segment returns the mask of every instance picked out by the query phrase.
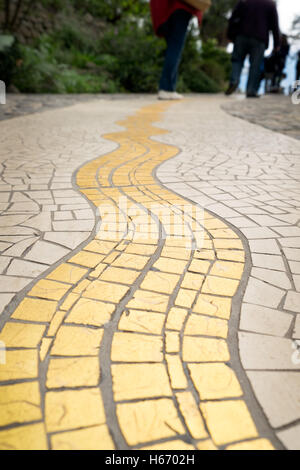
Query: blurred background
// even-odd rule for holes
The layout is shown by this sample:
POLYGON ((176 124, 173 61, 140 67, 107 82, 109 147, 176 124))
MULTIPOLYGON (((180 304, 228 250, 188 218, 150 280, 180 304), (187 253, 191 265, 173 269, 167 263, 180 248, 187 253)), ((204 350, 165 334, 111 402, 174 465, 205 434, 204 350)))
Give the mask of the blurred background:
MULTIPOLYGON (((34 93, 152 93, 157 91, 157 84, 161 71, 165 48, 164 41, 154 36, 150 16, 148 0, 0 0, 0 79, 5 82, 10 92, 34 93)), ((180 80, 178 88, 179 92, 217 93, 223 91, 228 83, 231 67, 230 54, 231 48, 226 39, 227 22, 236 0, 214 0, 211 9, 206 13, 200 31, 196 21, 192 22, 182 62, 180 80)), ((283 82, 283 90, 287 93, 295 79, 296 59, 300 46, 300 11, 299 0, 277 0, 282 30, 288 36, 291 47, 287 62, 286 77, 283 82)), ((241 92, 245 86, 245 77, 241 85, 241 92)))

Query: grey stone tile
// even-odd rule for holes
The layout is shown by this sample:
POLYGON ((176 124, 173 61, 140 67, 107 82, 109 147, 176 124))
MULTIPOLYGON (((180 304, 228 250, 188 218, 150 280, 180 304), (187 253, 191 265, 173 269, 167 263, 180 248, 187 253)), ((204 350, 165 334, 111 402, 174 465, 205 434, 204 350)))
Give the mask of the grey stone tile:
POLYGON ((277 435, 278 437, 282 442, 288 450, 300 450, 300 424, 297 425, 283 431, 278 432, 277 435))
POLYGON ((47 265, 43 265, 39 263, 36 263, 28 261, 15 259, 16 260, 13 260, 9 267, 7 271, 7 274, 13 276, 19 276, 30 277, 34 278, 37 277, 48 269, 50 267, 47 265))
POLYGON ((296 318, 295 325, 293 333, 293 338, 296 339, 300 339, 300 315, 297 315, 296 318))
POLYGON ((285 271, 285 265, 283 260, 281 256, 272 255, 264 254, 252 254, 252 261, 254 266, 268 269, 273 270, 285 271))
POLYGON ((53 222, 53 227, 54 231, 70 232, 74 231, 75 232, 81 231, 83 232, 88 231, 92 231, 94 227, 95 223, 94 218, 93 220, 67 221, 65 221, 53 222))
POLYGON ((264 227, 258 227, 256 228, 247 228, 241 229, 241 230, 246 237, 250 240, 259 239, 265 239, 274 238, 278 237, 278 234, 268 228, 264 227))
POLYGON ((4 294, 0 293, 0 315, 2 314, 6 306, 8 305, 15 295, 14 293, 8 294, 4 294))
POLYGON ((300 248, 300 237, 292 237, 290 238, 280 238, 279 241, 282 246, 288 248, 300 248))
POLYGON ((292 291, 289 291, 286 298, 284 306, 284 309, 288 310, 293 312, 300 313, 300 293, 292 291))
POLYGON ((250 240, 249 243, 251 251, 251 252, 256 253, 267 254, 271 254, 280 255, 280 250, 275 240, 273 239, 267 239, 263 240, 250 240))
POLYGON ((67 255, 70 251, 60 246, 49 243, 45 241, 37 241, 31 250, 26 254, 24 258, 28 260, 46 264, 50 265, 56 262, 60 259, 67 255))
POLYGON ((90 232, 73 232, 69 233, 57 232, 49 232, 44 235, 44 239, 47 241, 53 242, 68 248, 72 249, 72 250, 76 248, 90 236, 90 232))
POLYGON ((0 285, 1 293, 16 293, 23 289, 27 285, 33 280, 29 278, 17 277, 2 275, 0 275, 0 285))
POLYGON ((240 329, 264 334, 284 337, 288 331, 294 318, 292 314, 284 313, 278 310, 272 309, 251 304, 243 303, 241 310, 240 329))
POLYGON ((268 307, 273 308, 277 308, 283 298, 286 292, 276 287, 269 285, 262 281, 250 277, 244 298, 244 302, 268 307))
POLYGON ((266 282, 269 284, 276 286, 283 289, 287 289, 287 290, 292 288, 291 282, 288 277, 286 273, 277 271, 276 270, 274 271, 269 269, 257 268, 253 268, 251 272, 251 276, 266 282))

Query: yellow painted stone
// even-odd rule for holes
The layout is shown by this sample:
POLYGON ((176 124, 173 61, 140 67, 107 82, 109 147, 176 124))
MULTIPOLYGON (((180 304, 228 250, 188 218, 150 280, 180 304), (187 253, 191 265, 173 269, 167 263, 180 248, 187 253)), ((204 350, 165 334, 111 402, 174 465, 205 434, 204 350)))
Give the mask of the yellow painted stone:
POLYGON ((174 290, 181 276, 173 274, 154 271, 149 271, 141 285, 141 288, 144 289, 162 293, 171 294, 174 290))
POLYGON ((166 352, 170 353, 174 353, 179 351, 180 349, 180 338, 179 333, 171 331, 166 331, 165 335, 166 347, 166 352))
POLYGON ((211 275, 215 276, 219 276, 227 278, 236 279, 240 280, 243 274, 244 266, 242 263, 238 263, 223 261, 216 261, 213 266, 210 272, 211 275))
POLYGON ((180 451, 181 450, 195 450, 194 446, 185 442, 181 440, 171 440, 173 441, 168 441, 164 443, 158 444, 151 446, 142 447, 141 450, 168 450, 166 451, 176 450, 180 451))
POLYGON ((166 329, 180 331, 184 323, 187 314, 187 310, 180 308, 174 307, 170 309, 170 310, 167 317, 166 329))
POLYGON ((32 425, 23 426, 3 431, 0 431, 0 450, 48 450, 47 439, 45 431, 43 424, 34 424, 32 425))
POLYGON ((191 308, 193 304, 197 294, 198 293, 193 290, 185 289, 180 289, 177 296, 175 301, 175 305, 180 307, 191 308))
POLYGON ((189 316, 185 329, 185 335, 195 335, 212 336, 217 337, 226 338, 228 333, 228 322, 224 320, 207 316, 193 314, 189 316))
POLYGON ((52 355, 65 356, 98 356, 100 345, 103 335, 103 329, 93 329, 85 327, 62 326, 57 333, 51 352, 52 355))
POLYGON ((198 290, 196 291, 200 290, 204 280, 204 276, 202 275, 190 272, 186 272, 185 276, 181 285, 181 287, 189 289, 198 290))
POLYGON ((118 327, 119 330, 137 332, 147 333, 161 335, 165 319, 165 315, 162 314, 136 310, 130 310, 127 312, 126 310, 122 315, 118 327))
POLYGON ((76 387, 80 387, 97 386, 100 381, 100 371, 98 358, 94 357, 85 358, 51 359, 49 365, 47 373, 47 380, 46 385, 48 389, 67 387, 71 388, 76 387))
POLYGON ((243 250, 243 243, 238 239, 215 239, 214 242, 213 242, 216 249, 232 249, 243 250))
POLYGON ((205 260, 214 260, 215 258, 215 252, 212 250, 206 249, 202 249, 202 248, 199 250, 199 245, 197 245, 198 247, 198 252, 197 250, 194 254, 194 258, 196 259, 205 260))
POLYGON ((178 247, 175 247, 165 246, 162 251, 161 256, 174 259, 178 259, 189 260, 189 259, 191 255, 191 251, 187 249, 183 249, 178 247))
POLYGON ((235 397, 239 397, 243 395, 243 393, 236 376, 233 370, 225 364, 219 363, 213 363, 209 364, 190 364, 188 365, 193 382, 199 394, 201 400, 207 400, 227 398, 235 397))
POLYGON ((81 298, 72 309, 65 322, 67 323, 71 323, 96 326, 100 327, 109 322, 113 313, 115 309, 115 305, 89 299, 85 298, 81 298))
POLYGON ((73 263, 82 266, 90 268, 95 268, 104 258, 104 256, 100 254, 87 252, 88 251, 81 251, 69 260, 69 263, 73 263))
POLYGON ((236 401, 206 402, 200 405, 209 430, 213 440, 218 445, 223 445, 238 441, 245 439, 249 439, 257 437, 257 431, 247 408, 247 407, 243 401, 238 400, 236 401))
POLYGON ((47 336, 51 337, 55 336, 57 332, 63 321, 66 314, 64 311, 58 311, 51 322, 50 326, 47 333, 47 336))
POLYGON ((84 292, 83 297, 89 298, 91 299, 105 301, 115 303, 119 303, 121 299, 125 296, 129 289, 128 287, 119 284, 115 284, 96 280, 94 280, 84 292))
POLYGON ((244 262, 245 260, 245 255, 244 251, 232 250, 217 250, 217 255, 218 259, 222 260, 235 261, 240 262, 244 262))
POLYGON ((198 298, 194 307, 193 306, 193 311, 197 313, 226 319, 230 319, 231 312, 232 302, 230 298, 224 298, 213 296, 205 295, 201 294, 198 298))
POLYGON ((3 381, 26 379, 35 378, 38 376, 38 352, 35 348, 34 350, 26 350, 6 351, 6 364, 0 364, 0 382, 3 381))
POLYGON ((99 277, 102 273, 107 267, 107 265, 103 263, 100 263, 90 274, 89 276, 92 278, 99 278, 99 277))
POLYGON ((21 320, 43 322, 50 322, 54 315, 57 306, 57 302, 52 301, 29 298, 24 298, 20 304, 14 312, 11 318, 21 320))
POLYGON ((52 342, 52 338, 43 338, 41 343, 39 355, 40 355, 40 361, 43 362, 48 352, 52 342))
POLYGON ((105 416, 103 404, 99 389, 97 388, 90 388, 92 389, 69 391, 52 392, 47 392, 45 398, 45 421, 48 432, 53 432, 74 429, 96 425, 105 424, 105 416))
POLYGON ((110 265, 111 264, 118 258, 120 254, 119 251, 114 251, 103 259, 103 263, 110 265))
POLYGON ((44 299, 57 300, 61 300, 71 287, 65 284, 50 280, 40 280, 27 295, 34 297, 39 297, 44 299))
POLYGON ((172 396, 172 392, 170 386, 167 372, 165 366, 162 364, 120 364, 112 366, 113 389, 115 402, 116 401, 130 400, 157 397, 172 396))
POLYGON ((183 360, 187 362, 227 362, 230 358, 227 344, 224 340, 220 339, 201 338, 186 336, 183 340, 183 360))
POLYGON ((216 277, 212 276, 207 276, 202 289, 202 293, 222 295, 230 297, 234 296, 237 290, 239 285, 239 281, 229 279, 216 277))
POLYGON ((117 415, 121 430, 126 440, 129 445, 136 445, 140 443, 150 443, 155 440, 171 437, 185 433, 184 429, 178 416, 177 411, 171 399, 162 399, 123 404, 117 405, 117 415))
POLYGON ((227 229, 227 225, 225 223, 218 219, 214 218, 209 218, 211 219, 205 219, 205 228, 206 230, 217 229, 227 229))
POLYGON ((166 354, 166 358, 167 364, 172 387, 174 389, 184 389, 188 386, 182 363, 180 357, 177 355, 166 354))
POLYGON ((154 293, 143 290, 137 290, 132 298, 127 305, 128 308, 161 312, 165 312, 167 308, 169 300, 168 296, 162 294, 154 293))
POLYGON ((104 281, 112 282, 116 282, 124 284, 129 284, 129 285, 133 284, 136 280, 140 273, 129 269, 125 269, 113 267, 108 267, 100 276, 99 278, 104 281))
POLYGON ((245 451, 243 450, 250 451, 268 451, 275 450, 273 446, 269 440, 265 439, 256 439, 258 440, 253 440, 237 444, 231 445, 226 448, 226 450, 232 450, 230 451, 238 450, 245 451))
POLYGON ((112 353, 111 357, 112 361, 123 362, 160 362, 163 360, 162 349, 163 349, 162 338, 155 336, 139 334, 117 332, 114 336, 112 346, 112 353))
POLYGON ((53 450, 92 450, 114 450, 115 448, 113 442, 106 425, 102 425, 69 432, 60 433, 52 435, 51 440, 51 446, 53 450))
POLYGON ((38 382, 31 382, 5 386, 0 386, 0 405, 1 409, 0 420, 0 426, 5 426, 13 424, 30 422, 40 420, 42 417, 40 406, 40 395, 38 382))
POLYGON ((41 340, 46 328, 44 325, 33 324, 23 323, 7 322, 4 326, 3 330, 0 334, 0 341, 4 342, 7 348, 21 347, 26 348, 33 348, 37 347, 41 340))
POLYGON ((188 271, 196 273, 205 274, 207 273, 211 265, 212 264, 208 261, 206 261, 195 259, 194 259, 191 264, 188 270, 188 271))
POLYGON ((87 274, 88 270, 83 268, 80 268, 67 263, 63 263, 63 264, 57 267, 52 273, 47 276, 47 279, 51 279, 57 281, 64 282, 70 284, 74 284, 78 282, 83 276, 87 274))
POLYGON ((193 396, 191 392, 180 392, 176 393, 176 397, 179 404, 179 407, 188 428, 191 434, 194 439, 200 439, 208 437, 205 428, 204 422, 201 416, 201 414, 193 396))
POLYGON ((84 279, 73 289, 73 293, 77 294, 81 294, 86 290, 87 290, 90 285, 91 285, 91 281, 87 280, 89 279, 84 279))
POLYGON ((70 293, 67 297, 63 303, 60 308, 62 310, 67 311, 73 306, 75 302, 79 299, 80 295, 75 293, 70 293))
POLYGON ((206 440, 202 441, 197 444, 197 449, 200 450, 207 451, 211 451, 218 450, 218 449, 209 438, 208 440, 206 440))
POLYGON ((156 262, 153 267, 163 272, 179 274, 182 274, 186 266, 186 261, 177 260, 169 258, 166 258, 160 257, 156 262))
POLYGON ((125 253, 130 254, 136 254, 140 255, 151 256, 156 250, 157 249, 156 246, 147 245, 132 243, 126 247, 125 252, 125 253))
POLYGON ((117 260, 112 263, 112 265, 118 267, 122 267, 140 270, 143 269, 149 260, 149 257, 140 255, 136 255, 132 254, 122 253, 117 260))
POLYGON ((112 251, 116 246, 116 243, 112 242, 97 240, 93 240, 92 242, 87 245, 84 249, 85 251, 89 251, 101 254, 106 255, 112 251))
POLYGON ((237 239, 238 237, 238 235, 230 229, 226 228, 227 229, 222 229, 210 230, 210 234, 216 239, 237 239))

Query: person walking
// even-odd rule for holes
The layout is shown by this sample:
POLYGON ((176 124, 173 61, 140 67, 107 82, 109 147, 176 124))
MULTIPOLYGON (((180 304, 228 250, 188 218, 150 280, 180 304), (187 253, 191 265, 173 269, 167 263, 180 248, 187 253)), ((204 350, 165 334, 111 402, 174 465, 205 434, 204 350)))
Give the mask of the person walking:
POLYGON ((183 99, 182 95, 178 94, 176 90, 178 71, 190 21, 193 15, 197 17, 200 24, 202 20, 202 12, 189 5, 183 1, 177 0, 151 0, 150 2, 153 25, 155 33, 160 37, 164 37, 167 43, 167 47, 164 65, 159 85, 159 89, 158 98, 164 100, 174 100, 183 99))
POLYGON ((230 95, 238 88, 243 67, 246 57, 250 55, 250 68, 247 86, 247 98, 257 98, 260 80, 261 70, 261 65, 263 61, 265 51, 269 45, 269 35, 272 31, 274 42, 274 50, 277 50, 280 45, 280 33, 278 15, 276 4, 273 0, 239 0, 233 12, 229 22, 228 35, 228 39, 234 43, 234 49, 232 57, 232 73, 229 87, 226 92, 226 95, 230 95))
POLYGON ((300 81, 300 50, 298 53, 298 59, 296 67, 296 81, 300 81))

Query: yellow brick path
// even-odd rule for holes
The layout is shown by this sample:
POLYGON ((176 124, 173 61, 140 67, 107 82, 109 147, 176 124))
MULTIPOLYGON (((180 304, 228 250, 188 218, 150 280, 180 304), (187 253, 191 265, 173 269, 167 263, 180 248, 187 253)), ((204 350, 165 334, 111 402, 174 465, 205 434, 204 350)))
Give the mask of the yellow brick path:
POLYGON ((239 236, 222 221, 160 186, 153 175, 156 166, 179 153, 177 148, 156 142, 149 137, 167 132, 153 126, 170 104, 160 103, 144 108, 121 124, 127 129, 104 137, 120 144, 118 149, 85 165, 77 174, 77 183, 80 190, 99 211, 101 219, 94 238, 85 248, 55 269, 45 279, 39 280, 19 305, 1 332, 0 338, 7 346, 7 364, 0 366, 0 449, 113 449, 117 447, 151 449, 273 449, 271 443, 259 434, 244 399, 243 390, 231 365, 227 339, 232 299, 238 290, 244 269, 245 253, 239 236))

